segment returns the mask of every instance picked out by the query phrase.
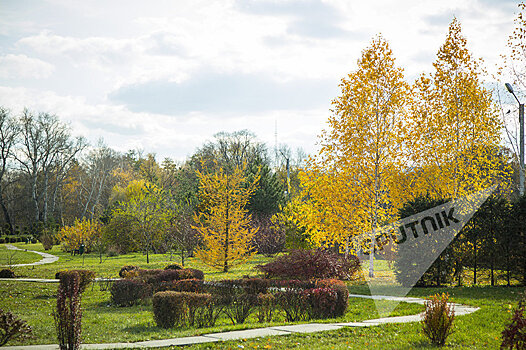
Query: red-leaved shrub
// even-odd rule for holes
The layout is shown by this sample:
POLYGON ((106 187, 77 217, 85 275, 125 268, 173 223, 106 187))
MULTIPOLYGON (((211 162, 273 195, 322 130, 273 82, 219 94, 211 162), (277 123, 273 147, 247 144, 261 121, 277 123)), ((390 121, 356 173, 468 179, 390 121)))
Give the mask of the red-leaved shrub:
POLYGON ((5 312, 0 308, 0 346, 4 345, 11 339, 15 339, 17 338, 21 340, 31 337, 32 329, 26 322, 20 319, 16 316, 10 312, 5 312))
POLYGON ((121 306, 130 306, 136 303, 140 300, 145 298, 151 295, 151 290, 149 286, 143 282, 139 280, 124 279, 122 280, 118 280, 114 282, 110 290, 111 294, 111 302, 116 305, 121 306))
POLYGON ((350 279, 359 268, 359 260, 354 256, 346 258, 341 255, 322 248, 311 250, 306 250, 300 249, 291 251, 286 255, 278 257, 273 261, 264 265, 257 265, 256 268, 265 274, 267 278, 280 278, 284 279, 288 278, 303 279, 323 279, 327 278, 350 279))
POLYGON ((81 337, 81 321, 82 317, 81 302, 80 279, 79 274, 75 271, 64 271, 61 275, 57 296, 57 301, 56 310, 53 315, 54 315, 55 324, 60 350, 75 350, 80 349, 81 337))
POLYGON ((331 279, 325 279, 323 280, 317 280, 315 284, 317 288, 330 288, 334 290, 337 294, 337 298, 333 312, 333 315, 330 317, 336 317, 343 316, 347 309, 348 305, 349 291, 345 283, 339 280, 331 279))
POLYGON ((510 324, 508 324, 502 333, 502 339, 501 348, 513 349, 517 349, 522 350, 526 349, 526 316, 524 315, 526 298, 526 293, 519 302, 518 306, 514 310, 513 316, 510 324))

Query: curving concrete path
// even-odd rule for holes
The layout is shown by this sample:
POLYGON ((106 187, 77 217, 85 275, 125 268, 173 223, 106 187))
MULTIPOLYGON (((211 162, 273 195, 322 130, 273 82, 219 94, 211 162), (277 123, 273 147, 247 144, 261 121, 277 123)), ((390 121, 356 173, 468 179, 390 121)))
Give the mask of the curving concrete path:
MULTIPOLYGON (((138 348, 152 348, 174 346, 179 346, 239 339, 243 339, 292 334, 297 333, 309 333, 332 330, 336 330, 345 327, 368 327, 391 323, 400 323, 417 322, 422 319, 422 313, 415 315, 381 318, 368 320, 359 322, 339 323, 313 323, 270 327, 208 334, 197 336, 129 343, 84 344, 80 347, 83 349, 107 349, 138 348)), ((391 300, 412 303, 425 304, 425 299, 409 297, 375 296, 352 294, 348 297, 391 300)), ((52 350, 59 349, 59 345, 50 344, 48 345, 8 346, 1 349, 16 350, 35 350, 39 349, 48 350, 52 350)), ((465 315, 476 311, 480 308, 467 306, 459 304, 453 304, 455 315, 465 315)))
POLYGON ((59 257, 52 255, 47 253, 30 250, 22 249, 17 247, 10 244, 5 244, 6 248, 10 250, 16 250, 32 252, 42 256, 42 260, 32 263, 21 264, 1 265, 2 266, 6 266, 15 267, 28 266, 41 265, 46 264, 53 263, 59 260, 59 257))

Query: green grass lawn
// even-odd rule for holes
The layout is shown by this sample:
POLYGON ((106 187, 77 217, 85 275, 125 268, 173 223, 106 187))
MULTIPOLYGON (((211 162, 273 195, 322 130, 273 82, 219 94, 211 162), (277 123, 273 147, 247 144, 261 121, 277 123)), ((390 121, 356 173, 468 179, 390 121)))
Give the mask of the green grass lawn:
MULTIPOLYGON (((421 325, 416 323, 393 324, 367 328, 354 328, 348 327, 337 330, 310 334, 296 334, 284 336, 222 342, 189 346, 184 349, 237 349, 241 347, 248 349, 364 349, 394 349, 398 350, 411 349, 437 349, 423 335, 421 331, 421 325)), ((454 333, 447 339, 445 349, 499 349, 501 341, 501 332, 511 317, 511 307, 516 305, 519 293, 525 291, 522 287, 491 287, 425 288, 414 288, 408 296, 424 297, 438 293, 446 292, 450 294, 452 301, 480 307, 479 311, 471 314, 457 317, 454 323, 454 333)), ((363 288, 354 288, 355 292, 363 288)))
MULTIPOLYGON (((178 328, 167 330, 156 327, 151 310, 151 302, 145 302, 137 306, 122 308, 109 305, 110 292, 100 290, 96 283, 83 294, 83 343, 127 342, 188 336, 223 331, 262 327, 285 324, 282 318, 270 323, 258 323, 254 315, 243 325, 232 325, 229 319, 222 317, 214 327, 198 329, 178 328)), ((516 305, 521 287, 506 287, 472 286, 466 287, 432 288, 414 288, 408 296, 424 297, 443 292, 449 293, 452 301, 480 307, 479 311, 472 314, 458 317, 455 321, 455 332, 447 341, 445 348, 483 349, 498 349, 500 345, 500 334, 511 315, 510 308, 516 305)), ((287 349, 291 348, 330 349, 364 349, 397 349, 434 348, 422 334, 420 324, 396 324, 367 328, 345 328, 335 331, 310 334, 284 336, 196 345, 187 348, 192 349, 217 348, 221 349, 254 348, 287 349)), ((34 329, 35 338, 24 344, 41 344, 56 343, 54 324, 52 314, 55 307, 57 284, 11 282, 0 282, 0 308, 14 312, 29 323, 34 329)), ((74 257, 55 247, 49 252, 60 257, 58 262, 42 266, 13 268, 18 276, 52 278, 58 270, 83 268, 95 271, 98 277, 117 277, 122 265, 138 265, 145 268, 162 268, 171 262, 169 255, 151 254, 151 263, 146 265, 146 257, 139 253, 104 258, 103 263, 99 263, 99 257, 94 254, 74 257)), ((206 280, 240 278, 245 275, 257 276, 254 266, 268 262, 269 258, 257 255, 249 262, 225 273, 208 268, 195 259, 187 259, 187 266, 204 270, 206 280)), ((313 322, 346 322, 370 319, 378 317, 373 301, 359 298, 351 298, 346 315, 336 320, 326 320, 313 322)), ((423 311, 422 305, 402 303, 395 310, 392 316, 414 314, 423 311)), ((369 294, 367 286, 361 281, 349 282, 350 293, 369 294)), ((19 242, 18 247, 43 251, 41 244, 27 245, 19 242)), ((379 271, 388 269, 379 263, 379 271)), ((16 345, 21 343, 11 342, 7 345, 16 345)))
MULTIPOLYGON (((244 325, 232 325, 230 320, 223 316, 218 321, 215 327, 198 329, 188 328, 177 328, 168 330, 156 327, 153 317, 151 302, 147 302, 131 307, 117 307, 109 304, 111 294, 107 291, 100 291, 97 283, 84 293, 82 298, 83 316, 83 339, 84 343, 124 342, 196 335, 231 330, 253 328, 287 324, 282 315, 271 323, 258 323, 254 313, 244 325)), ((33 327, 36 338, 25 344, 44 344, 56 342, 52 313, 55 308, 57 284, 41 283, 4 282, 0 284, 0 293, 3 297, 0 303, 0 308, 14 313, 29 323, 33 327)), ((320 320, 316 322, 347 322, 358 321, 376 317, 374 303, 370 300, 358 298, 352 298, 349 303, 349 307, 345 316, 337 319, 320 320)), ((402 303, 395 311, 395 315, 415 314, 423 310, 422 305, 402 303)))
MULTIPOLYGON (((11 250, 7 249, 5 245, 0 245, 0 266, 15 264, 21 264, 37 262, 43 258, 40 255, 30 252, 15 250, 11 250)), ((24 245, 21 245, 20 248, 27 249, 24 245)), ((34 250, 33 248, 29 250, 34 250)))

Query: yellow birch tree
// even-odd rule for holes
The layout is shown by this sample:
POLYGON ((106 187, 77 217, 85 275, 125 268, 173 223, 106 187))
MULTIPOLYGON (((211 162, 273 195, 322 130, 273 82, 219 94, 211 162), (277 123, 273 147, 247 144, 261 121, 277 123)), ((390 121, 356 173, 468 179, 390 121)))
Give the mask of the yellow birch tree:
POLYGON ((467 48, 467 42, 461 31, 461 24, 454 18, 450 25, 446 40, 437 53, 437 59, 433 64, 435 71, 432 75, 423 75, 414 83, 414 98, 412 102, 411 136, 408 140, 409 158, 413 160, 413 172, 418 175, 413 177, 419 186, 411 186, 421 194, 428 193, 436 198, 457 198, 490 186, 498 180, 507 178, 508 169, 502 167, 502 159, 498 156, 501 130, 501 123, 490 91, 485 88, 481 79, 482 73, 480 63, 473 58, 467 48))
POLYGON ((235 167, 229 174, 221 168, 214 173, 208 174, 197 170, 197 175, 199 179, 200 212, 194 215, 195 227, 202 239, 202 246, 196 250, 196 256, 206 264, 214 268, 221 269, 226 272, 234 265, 241 263, 252 256, 255 252, 252 242, 254 236, 258 229, 250 227, 251 218, 245 208, 251 195, 254 194, 259 177, 259 171, 249 183, 243 175, 245 168, 235 167))
MULTIPOLYGON (((349 249, 352 236, 368 232, 372 232, 393 215, 396 205, 390 197, 390 188, 393 176, 402 163, 403 145, 405 134, 405 103, 408 92, 408 86, 403 77, 403 70, 396 66, 394 56, 386 40, 379 35, 372 40, 371 45, 363 51, 356 70, 343 79, 340 85, 341 95, 333 101, 333 115, 328 118, 329 131, 324 131, 320 137, 321 150, 317 156, 310 159, 301 178, 317 213, 312 216, 318 229, 311 233, 318 244, 324 242, 336 242, 349 249)), ((373 254, 370 254, 370 277, 374 276, 373 254)), ((369 251, 374 251, 375 239, 370 239, 369 251)))

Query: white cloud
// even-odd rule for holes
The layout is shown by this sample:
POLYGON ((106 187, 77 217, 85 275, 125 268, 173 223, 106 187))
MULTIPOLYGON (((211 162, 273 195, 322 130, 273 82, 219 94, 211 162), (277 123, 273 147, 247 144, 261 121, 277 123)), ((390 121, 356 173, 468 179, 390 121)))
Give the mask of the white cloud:
POLYGON ((85 137, 94 145, 100 137, 103 137, 107 145, 119 151, 124 152, 130 149, 142 149, 147 152, 156 153, 160 158, 169 157, 179 160, 184 160, 206 141, 212 139, 213 135, 220 131, 232 131, 247 129, 254 131, 261 140, 271 147, 274 143, 275 121, 278 126, 279 143, 287 143, 294 148, 301 147, 310 153, 315 150, 316 136, 326 120, 327 112, 323 110, 307 111, 274 111, 266 114, 256 113, 219 118, 212 113, 190 113, 177 117, 148 113, 134 113, 122 106, 103 104, 88 104, 83 98, 57 95, 51 91, 42 91, 23 88, 0 87, 0 94, 7 103, 3 106, 8 108, 16 115, 26 107, 31 110, 56 114, 63 121, 70 123, 74 134, 85 137))
POLYGON ((25 78, 41 79, 50 77, 54 71, 54 66, 39 59, 29 57, 23 54, 8 54, 6 55, 0 56, 0 78, 7 79, 27 79, 25 78))

